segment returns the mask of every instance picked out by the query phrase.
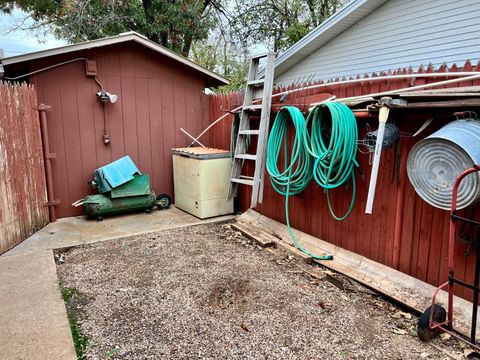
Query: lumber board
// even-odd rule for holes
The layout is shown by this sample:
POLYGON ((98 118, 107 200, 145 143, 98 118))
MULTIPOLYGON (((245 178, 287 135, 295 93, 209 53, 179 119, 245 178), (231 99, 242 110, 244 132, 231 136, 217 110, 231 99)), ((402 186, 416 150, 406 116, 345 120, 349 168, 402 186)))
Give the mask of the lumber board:
POLYGON ((463 86, 465 87, 460 87, 444 88, 425 90, 421 90, 406 92, 401 93, 402 95, 409 94, 430 94, 447 93, 451 94, 452 93, 471 93, 480 92, 480 86, 463 86))
POLYGON ((313 258, 305 254, 292 245, 279 240, 278 239, 275 243, 275 247, 291 253, 294 256, 308 264, 312 264, 313 262, 313 258))
MULTIPOLYGON (((293 229, 297 240, 311 252, 319 254, 328 253, 333 254, 333 260, 313 260, 314 262, 332 270, 347 276, 391 299, 402 304, 418 314, 422 313, 431 303, 431 296, 435 290, 433 286, 404 273, 319 239, 297 230, 293 229)), ((236 222, 241 224, 245 227, 257 229, 271 236, 277 246, 289 251, 298 250, 294 248, 290 239, 286 225, 264 216, 254 210, 250 209, 237 218, 236 222)), ((455 328, 468 334, 471 318, 472 304, 464 299, 454 296, 454 324, 455 328)), ((437 303, 445 307, 447 300, 447 293, 441 290, 437 298, 437 303)), ((480 327, 480 318, 476 324, 480 327)), ((480 339, 480 333, 476 339, 480 339)))
POLYGON ((480 93, 476 92, 449 92, 445 91, 443 92, 427 93, 423 94, 420 92, 410 92, 412 93, 407 92, 398 94, 399 98, 416 98, 420 99, 425 98, 429 99, 430 98, 456 98, 467 97, 465 98, 472 97, 479 97, 480 93))
POLYGON ((404 105, 397 105, 393 104, 389 105, 391 108, 398 109, 408 109, 431 108, 449 108, 454 107, 452 108, 459 107, 480 107, 480 97, 477 98, 464 99, 450 100, 439 101, 417 102, 410 102, 404 105))
POLYGON ((275 241, 274 241, 263 233, 261 230, 246 226, 246 225, 237 222, 231 225, 234 229, 239 231, 248 238, 255 241, 262 247, 268 247, 275 246, 275 241))

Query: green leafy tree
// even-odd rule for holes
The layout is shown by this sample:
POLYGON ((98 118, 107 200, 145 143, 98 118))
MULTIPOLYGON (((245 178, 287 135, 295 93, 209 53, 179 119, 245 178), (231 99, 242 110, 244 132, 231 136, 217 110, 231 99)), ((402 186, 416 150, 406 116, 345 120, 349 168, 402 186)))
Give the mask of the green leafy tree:
POLYGON ((52 27, 56 36, 65 39, 70 42, 77 42, 109 36, 131 30, 137 31, 150 39, 188 57, 188 55, 193 41, 207 38, 210 29, 216 25, 216 18, 212 14, 212 0, 196 1, 192 0, 67 0, 0 0, 0 12, 9 13, 18 8, 27 13, 27 17, 19 25, 20 29, 33 29, 48 26, 52 27), (27 20, 33 21, 33 25, 25 26, 27 20))
POLYGON ((280 52, 294 44, 349 0, 155 0, 0 0, 0 11, 11 13, 18 7, 28 15, 18 23, 17 28, 25 30, 36 30, 53 29, 55 35, 70 42, 77 42, 105 37, 131 30, 137 31, 150 39, 183 55, 211 70, 219 73, 230 80, 230 84, 219 91, 239 90, 244 88, 248 66, 248 56, 252 48, 258 47, 280 52))
POLYGON ((339 7, 347 3, 348 0, 261 0, 238 1, 238 0, 229 4, 228 8, 226 7, 221 10, 222 14, 228 19, 230 24, 236 24, 231 28, 237 33, 237 37, 245 39, 249 44, 262 43, 274 51, 281 51, 291 46, 335 12, 339 7))
POLYGON ((210 35, 210 39, 194 42, 192 46, 191 59, 198 64, 202 65, 208 69, 221 74, 230 81, 229 85, 213 90, 217 92, 227 92, 241 90, 245 88, 248 69, 248 58, 245 51, 233 45, 232 42, 225 38, 224 34, 210 35))

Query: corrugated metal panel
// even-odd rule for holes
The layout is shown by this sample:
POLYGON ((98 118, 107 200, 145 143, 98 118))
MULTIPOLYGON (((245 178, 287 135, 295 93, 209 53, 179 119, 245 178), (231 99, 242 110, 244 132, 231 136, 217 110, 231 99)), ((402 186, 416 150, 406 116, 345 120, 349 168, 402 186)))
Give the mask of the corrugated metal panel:
MULTIPOLYGON (((152 191, 173 194, 173 177, 171 147, 185 147, 191 140, 180 131, 181 126, 194 135, 200 133, 208 121, 208 98, 204 93, 205 79, 192 70, 181 67, 171 60, 153 56, 151 51, 142 46, 130 42, 76 53, 74 57, 83 56, 97 61, 98 78, 108 91, 119 96, 116 104, 107 104, 107 115, 109 119, 111 143, 107 146, 103 143, 104 117, 101 104, 95 95, 99 88, 93 79, 86 76, 84 64, 80 61, 34 75, 29 80, 37 86, 39 100, 53 107, 48 116, 51 151, 58 154, 52 165, 56 197, 62 201, 56 208, 59 217, 81 215, 81 209, 72 207, 73 202, 93 192, 87 182, 91 179, 94 170, 123 156, 129 155, 142 173, 150 175, 152 191)), ((50 59, 39 59, 30 70, 34 70, 70 59, 67 54, 50 59)))
POLYGON ((300 78, 308 78, 311 74, 315 74, 314 79, 321 79, 325 80, 336 77, 392 70, 400 67, 426 65, 430 63, 436 66, 446 63, 462 62, 467 59, 478 60, 480 56, 480 23, 476 20, 480 15, 480 4, 475 0, 461 0, 454 2, 443 0, 415 0, 395 1, 391 0, 370 14, 276 78, 276 83, 287 85, 300 78))
POLYGON ((33 109, 37 104, 35 89, 31 86, 17 84, 13 85, 0 83, 0 222, 0 254, 11 248, 48 223, 48 210, 45 205, 47 200, 41 137, 38 113, 33 109))
MULTIPOLYGON (((303 194, 292 197, 289 206, 291 224, 295 228, 418 278, 433 285, 438 285, 447 280, 447 253, 449 218, 449 212, 434 208, 420 198, 415 192, 407 177, 406 164, 408 154, 413 145, 421 138, 401 137, 400 168, 400 175, 398 183, 393 175, 395 153, 391 148, 383 152, 377 186, 373 215, 366 215, 364 211, 366 202, 371 164, 367 154, 359 154, 358 158, 361 168, 366 175, 365 181, 357 178, 357 197, 353 212, 345 221, 335 221, 330 214, 323 189, 312 182, 303 194)), ((338 97, 355 96, 411 86, 408 80, 391 80, 387 82, 358 83, 351 86, 342 85, 328 88, 328 92, 338 97)), ((284 198, 274 191, 268 178, 265 182, 264 202, 256 210, 263 214, 285 224, 284 198)), ((465 256, 468 244, 458 238, 455 256, 456 266, 456 275, 472 283, 474 271, 475 255, 465 256)), ((212 120, 224 114, 223 109, 231 109, 239 103, 237 94, 212 96, 210 111, 212 120)), ((229 147, 231 117, 212 129, 212 146, 224 148, 229 147)), ((332 203, 338 213, 348 208, 352 189, 343 187, 331 193, 332 203)), ((241 210, 247 210, 250 204, 251 188, 240 184, 237 202, 241 210)), ((407 117, 401 116, 397 119, 402 131, 413 134, 421 125, 416 121, 410 121, 407 117)), ((304 101, 308 98, 322 93, 321 89, 306 91, 288 99, 284 104, 304 101)), ((426 136, 443 126, 446 120, 437 120, 421 135, 426 136)), ((472 293, 457 286, 457 295, 470 299, 472 293)), ((360 137, 364 137, 365 127, 368 120, 357 120, 361 130, 360 137)), ((425 79, 417 78, 415 85, 433 82, 434 78, 425 79)), ((480 85, 480 81, 474 82, 470 81, 457 84, 456 86, 480 85)), ((478 219, 480 215, 480 205, 475 205, 473 216, 478 219)), ((456 72, 458 67, 454 66, 449 69, 442 67, 439 72, 456 72)), ((463 67, 467 72, 472 70, 472 65, 468 61, 463 67)), ((247 163, 246 174, 252 173, 254 169, 247 163)), ((451 121, 455 118, 450 114, 446 113, 451 121)), ((402 69, 398 73, 405 73, 407 69, 402 69)), ((374 128, 375 120, 370 123, 374 128)))

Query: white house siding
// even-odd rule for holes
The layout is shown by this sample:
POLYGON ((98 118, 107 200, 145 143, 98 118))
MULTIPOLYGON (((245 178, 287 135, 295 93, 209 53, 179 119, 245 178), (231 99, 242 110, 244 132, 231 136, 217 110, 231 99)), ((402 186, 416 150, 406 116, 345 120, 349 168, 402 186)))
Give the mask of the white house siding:
POLYGON ((468 59, 475 63, 480 57, 480 0, 459 0, 455 1, 439 0, 390 0, 351 27, 275 78, 275 84, 288 85, 300 79, 312 78, 316 80, 326 80, 338 77, 392 70, 402 67, 426 65, 431 64, 437 67, 444 63, 462 65, 468 59))

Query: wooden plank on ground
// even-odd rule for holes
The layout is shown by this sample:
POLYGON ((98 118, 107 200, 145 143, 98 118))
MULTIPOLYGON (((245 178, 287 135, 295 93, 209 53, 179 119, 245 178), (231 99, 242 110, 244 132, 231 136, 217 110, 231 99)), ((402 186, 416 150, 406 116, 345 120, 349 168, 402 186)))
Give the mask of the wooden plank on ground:
POLYGON ((232 228, 233 228, 239 231, 247 237, 252 240, 256 241, 260 246, 265 247, 275 246, 275 241, 274 241, 265 234, 261 230, 246 226, 244 224, 240 223, 236 223, 232 224, 232 228))
POLYGON ((268 233, 264 231, 257 227, 253 227, 238 221, 231 225, 235 229, 242 232, 246 236, 251 239, 257 242, 260 246, 267 247, 275 247, 291 253, 294 256, 300 259, 306 263, 313 263, 313 259, 309 256, 297 249, 294 245, 289 243, 285 241, 278 235, 274 232, 272 233, 268 233))
MULTIPOLYGON (((327 253, 333 254, 333 260, 320 261, 315 259, 315 262, 330 269, 345 275, 394 300, 403 304, 417 313, 422 313, 431 303, 431 296, 435 290, 433 286, 411 276, 352 252, 331 244, 302 232, 294 230, 297 240, 310 251, 320 254, 327 253)), ((289 236, 287 226, 262 215, 250 209, 237 218, 237 222, 246 227, 257 229, 275 238, 276 245, 294 253, 295 248, 288 242, 289 236)), ((454 327, 463 332, 468 332, 471 319, 472 303, 455 296, 454 305, 454 327)), ((448 299, 446 291, 440 291, 436 302, 444 307, 448 299)), ((476 325, 480 325, 480 319, 476 325)))

